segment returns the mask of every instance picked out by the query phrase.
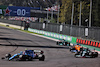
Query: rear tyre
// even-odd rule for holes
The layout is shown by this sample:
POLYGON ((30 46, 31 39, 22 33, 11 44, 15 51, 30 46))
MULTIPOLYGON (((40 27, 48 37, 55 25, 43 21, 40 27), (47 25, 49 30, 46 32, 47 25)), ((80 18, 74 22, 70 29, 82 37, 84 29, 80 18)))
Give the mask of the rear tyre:
POLYGON ((76 53, 74 56, 74 57, 79 58, 76 53))
POLYGON ((32 57, 29 56, 28 59, 28 61, 32 61, 32 57))
POLYGON ((93 53, 92 51, 91 58, 95 58, 95 55, 93 53))
POLYGON ((98 52, 95 52, 95 57, 98 57, 98 52))
POLYGON ((69 45, 70 47, 70 42, 69 45))
POLYGON ((45 60, 45 56, 43 54, 42 57, 39 57, 39 61, 44 61, 45 60))
POLYGON ((66 43, 65 41, 65 46, 69 46, 67 41, 66 43))
POLYGON ((56 42, 57 46, 59 43, 60 42, 56 42))

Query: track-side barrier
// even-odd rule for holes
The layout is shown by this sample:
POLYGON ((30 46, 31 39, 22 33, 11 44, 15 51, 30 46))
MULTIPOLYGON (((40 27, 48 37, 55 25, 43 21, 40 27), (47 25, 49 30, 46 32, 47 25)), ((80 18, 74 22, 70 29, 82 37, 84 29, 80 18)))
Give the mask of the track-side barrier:
POLYGON ((100 43, 98 42, 91 41, 87 40, 79 39, 77 37, 76 43, 84 44, 87 45, 96 47, 100 48, 100 43))

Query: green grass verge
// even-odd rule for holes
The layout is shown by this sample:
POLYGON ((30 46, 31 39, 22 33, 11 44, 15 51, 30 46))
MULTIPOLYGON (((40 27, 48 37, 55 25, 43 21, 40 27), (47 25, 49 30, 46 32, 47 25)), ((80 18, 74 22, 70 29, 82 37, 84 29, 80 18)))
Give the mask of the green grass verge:
POLYGON ((0 24, 0 26, 1 26, 12 29, 19 30, 24 32, 36 34, 40 35, 44 35, 42 34, 40 34, 28 31, 29 30, 23 30, 16 28, 8 26, 7 26, 0 24))
POLYGON ((0 26, 3 26, 4 27, 13 29, 20 30, 20 29, 8 26, 7 26, 0 24, 0 26))

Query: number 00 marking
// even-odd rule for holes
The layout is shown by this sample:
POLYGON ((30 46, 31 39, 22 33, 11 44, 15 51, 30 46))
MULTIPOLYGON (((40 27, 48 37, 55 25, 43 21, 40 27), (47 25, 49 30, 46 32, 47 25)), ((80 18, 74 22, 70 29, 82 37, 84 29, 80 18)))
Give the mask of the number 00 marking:
POLYGON ((24 9, 20 10, 22 9, 17 9, 17 15, 20 15, 25 16, 26 14, 26 10, 24 9))
POLYGON ((26 12, 26 10, 24 9, 22 9, 22 15, 25 16, 26 12))

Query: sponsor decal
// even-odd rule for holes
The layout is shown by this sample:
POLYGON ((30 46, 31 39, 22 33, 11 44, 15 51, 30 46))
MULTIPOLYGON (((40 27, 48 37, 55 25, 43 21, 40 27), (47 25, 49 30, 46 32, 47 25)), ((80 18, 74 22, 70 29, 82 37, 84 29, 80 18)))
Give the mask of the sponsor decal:
POLYGON ((0 9, 0 14, 2 14, 2 9, 0 9))
POLYGON ((64 34, 63 39, 66 39, 66 36, 64 34))
POLYGON ((96 47, 99 47, 100 49, 100 43, 98 42, 91 41, 87 40, 77 39, 77 41, 75 42, 82 44, 88 45, 96 47))
POLYGON ((5 14, 3 15, 10 15, 10 12, 13 11, 8 8, 8 7, 4 10, 5 14))
POLYGON ((47 31, 45 34, 46 35, 48 35, 47 31))
POLYGON ((63 36, 61 35, 59 35, 60 39, 63 39, 63 36))
POLYGON ((50 33, 48 31, 48 36, 50 36, 50 33))
POLYGON ((38 32, 39 33, 40 33, 39 29, 38 32))
POLYGON ((9 11, 10 9, 7 10, 7 6, 4 6, 4 5, 0 5, 0 15, 3 15, 4 17, 5 13, 10 14, 10 12, 9 11), (7 10, 7 11, 6 10, 7 10))
POLYGON ((56 37, 59 38, 59 37, 58 33, 56 37))
POLYGON ((68 41, 72 41, 72 37, 66 36, 66 37, 68 41))
POLYGON ((42 31, 40 31, 40 34, 42 34, 42 31))
POLYGON ((54 37, 56 37, 56 34, 54 34, 54 37))
POLYGON ((43 35, 45 33, 43 30, 43 35))
POLYGON ((28 7, 24 7, 12 6, 8 6, 9 9, 12 10, 10 14, 10 16, 19 16, 26 17, 30 17, 30 9, 32 8, 28 7))

